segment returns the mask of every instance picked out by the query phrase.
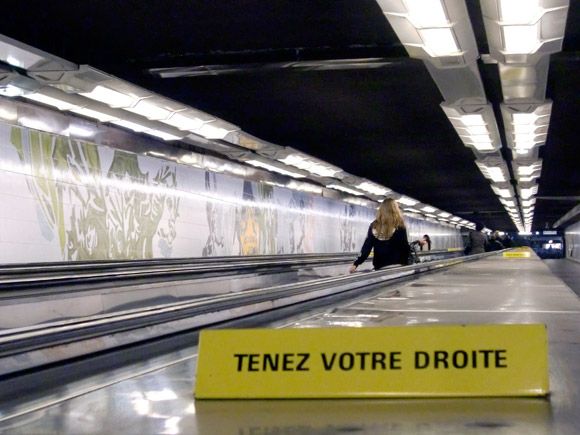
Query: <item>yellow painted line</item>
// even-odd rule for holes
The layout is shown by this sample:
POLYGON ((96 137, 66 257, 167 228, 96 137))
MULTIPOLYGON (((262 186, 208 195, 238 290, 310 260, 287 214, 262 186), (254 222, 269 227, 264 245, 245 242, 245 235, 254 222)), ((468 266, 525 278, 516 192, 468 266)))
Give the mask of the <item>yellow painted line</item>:
POLYGON ((542 396, 548 393, 547 335, 545 326, 537 324, 515 325, 476 325, 355 328, 256 329, 248 330, 206 330, 201 332, 197 370, 196 399, 308 398, 500 396, 542 396))

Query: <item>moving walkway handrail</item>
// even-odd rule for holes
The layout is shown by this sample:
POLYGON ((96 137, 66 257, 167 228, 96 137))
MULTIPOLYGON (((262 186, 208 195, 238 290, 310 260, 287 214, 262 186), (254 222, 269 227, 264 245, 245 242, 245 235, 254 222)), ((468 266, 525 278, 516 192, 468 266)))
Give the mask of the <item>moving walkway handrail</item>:
MULTIPOLYGON (((218 317, 217 321, 229 320, 237 316, 251 314, 296 303, 298 297, 301 302, 331 294, 336 294, 365 287, 380 285, 393 279, 438 269, 496 254, 501 251, 448 259, 397 267, 390 267, 376 271, 364 272, 336 277, 318 279, 302 282, 209 297, 193 301, 173 303, 93 316, 81 319, 62 321, 8 330, 0 331, 0 359, 39 349, 115 334, 128 333, 132 341, 140 335, 134 331, 142 329, 147 336, 139 340, 155 338, 150 336, 153 325, 162 325, 162 332, 156 336, 178 332, 168 327, 166 323, 182 320, 195 321, 195 328, 207 326, 216 321, 216 313, 225 313, 228 318, 218 317), (241 314, 240 307, 249 307, 241 314)), ((104 346, 107 339, 98 345, 104 346)), ((7 373, 3 368, 0 375, 7 373)), ((88 347, 95 351, 96 347, 88 347)))
POLYGON ((303 267, 341 263, 354 258, 354 254, 324 254, 326 255, 288 256, 230 257, 196 258, 188 259, 188 261, 179 263, 169 262, 169 264, 156 262, 152 264, 142 262, 138 265, 131 264, 126 267, 104 266, 95 268, 87 267, 80 269, 72 269, 62 268, 56 272, 52 270, 28 273, 23 270, 4 275, 0 269, 0 289, 14 289, 26 287, 57 285, 144 278, 170 278, 179 275, 191 276, 230 272, 240 273, 265 269, 275 269, 293 267, 303 267))
MULTIPOLYGON (((257 260, 267 260, 272 258, 281 259, 302 259, 329 258, 342 257, 350 259, 357 256, 358 252, 337 252, 335 253, 313 253, 291 254, 261 255, 231 256, 193 257, 165 258, 158 258, 134 260, 97 260, 75 261, 45 262, 0 264, 0 275, 25 274, 29 275, 38 273, 75 271, 77 270, 119 268, 134 268, 149 267, 157 265, 164 266, 196 264, 207 264, 235 262, 244 259, 252 261, 257 260)), ((453 253, 463 249, 459 248, 449 248, 445 249, 426 251, 417 251, 418 256, 453 253)))
POLYGON ((239 261, 242 259, 253 261, 266 260, 273 258, 288 259, 307 259, 329 257, 351 257, 356 255, 356 253, 340 253, 282 254, 272 255, 221 256, 201 257, 159 258, 132 260, 97 260, 75 261, 45 262, 4 264, 0 264, 0 275, 21 274, 28 274, 52 272, 61 272, 92 269, 125 268, 138 268, 156 266, 174 266, 179 265, 225 263, 239 261))
MULTIPOLYGON (((104 281, 150 278, 165 278, 181 276, 204 275, 229 272, 242 273, 246 271, 254 271, 266 268, 275 269, 292 267, 302 267, 328 265, 346 262, 356 258, 356 253, 333 253, 329 254, 294 254, 267 256, 204 257, 193 258, 141 260, 135 261, 126 260, 113 262, 107 261, 62 263, 37 263, 29 265, 12 265, 0 267, 0 290, 18 290, 24 288, 93 283, 104 281)), ((445 255, 453 255, 457 252, 446 250, 418 252, 418 256, 445 255)))

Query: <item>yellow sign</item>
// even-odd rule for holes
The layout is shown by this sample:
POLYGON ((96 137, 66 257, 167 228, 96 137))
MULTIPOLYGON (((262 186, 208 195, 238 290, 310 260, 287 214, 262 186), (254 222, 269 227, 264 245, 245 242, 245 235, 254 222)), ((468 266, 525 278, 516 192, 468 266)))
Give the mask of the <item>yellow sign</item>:
POLYGON ((286 398, 424 397, 475 396, 542 396, 548 393, 547 337, 545 325, 485 325, 341 328, 221 330, 206 330, 201 333, 198 357, 196 395, 197 399, 286 398))
POLYGON ((531 253, 529 248, 524 247, 522 248, 518 248, 513 250, 507 251, 502 254, 504 258, 529 258, 531 257, 531 253))

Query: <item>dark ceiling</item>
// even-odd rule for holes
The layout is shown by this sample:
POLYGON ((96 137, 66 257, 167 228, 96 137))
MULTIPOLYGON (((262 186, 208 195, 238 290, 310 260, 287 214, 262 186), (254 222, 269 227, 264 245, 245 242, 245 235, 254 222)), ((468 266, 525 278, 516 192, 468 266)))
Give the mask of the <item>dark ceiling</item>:
MULTIPOLYGON (((291 146, 336 165, 353 174, 367 178, 439 208, 468 219, 482 221, 490 228, 514 230, 512 222, 474 163, 474 154, 461 142, 439 106, 443 99, 422 62, 408 57, 374 0, 243 0, 227 1, 141 0, 105 1, 20 0, 2 2, 1 33, 76 63, 90 65, 225 119, 259 138, 284 146, 291 146), (148 73, 150 67, 198 67, 199 76, 163 80, 148 73), (318 69, 309 67, 281 68, 282 63, 301 61, 322 61, 337 59, 360 59, 347 67, 318 69), (381 62, 364 60, 381 58, 381 62)), ((552 56, 547 93, 554 103, 548 140, 539 153, 544 160, 533 229, 546 227, 570 210, 578 201, 540 197, 580 196, 580 182, 577 144, 580 133, 580 58, 579 43, 580 1, 571 0, 563 52, 552 56)), ((498 109, 502 97, 496 65, 479 64, 488 99, 494 104, 500 130, 504 129, 498 109)), ((488 53, 479 2, 466 0, 481 54, 488 53)))

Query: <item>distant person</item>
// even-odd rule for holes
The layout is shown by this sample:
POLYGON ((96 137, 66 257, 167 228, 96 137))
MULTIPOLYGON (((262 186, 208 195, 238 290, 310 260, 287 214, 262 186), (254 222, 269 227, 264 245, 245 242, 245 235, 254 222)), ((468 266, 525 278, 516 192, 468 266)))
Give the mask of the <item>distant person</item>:
POLYGON ((501 242, 504 246, 505 248, 509 248, 513 247, 513 242, 509 235, 506 233, 501 240, 501 242))
POLYGON ((426 250, 430 251, 431 249, 431 240, 429 236, 426 233, 420 241, 420 247, 421 251, 426 250))
POLYGON ((486 251, 490 252, 493 251, 498 251, 506 248, 503 245, 500 240, 500 236, 498 231, 494 231, 491 235, 490 239, 487 244, 486 247, 486 251))
POLYGON ((421 239, 411 242, 411 249, 423 251, 424 250, 431 250, 431 242, 430 238, 426 233, 421 239))
POLYGON ((465 250, 466 255, 480 254, 485 252, 485 248, 487 241, 487 237, 482 232, 484 226, 481 222, 477 222, 475 230, 470 231, 468 238, 468 245, 465 250))
POLYGON ((388 265, 400 264, 404 265, 408 264, 410 251, 408 242, 406 229, 402 214, 397 203, 394 199, 386 198, 381 204, 377 212, 376 219, 370 224, 367 235, 359 256, 349 270, 351 274, 367 259, 371 251, 374 250, 373 261, 374 270, 377 270, 388 265))

